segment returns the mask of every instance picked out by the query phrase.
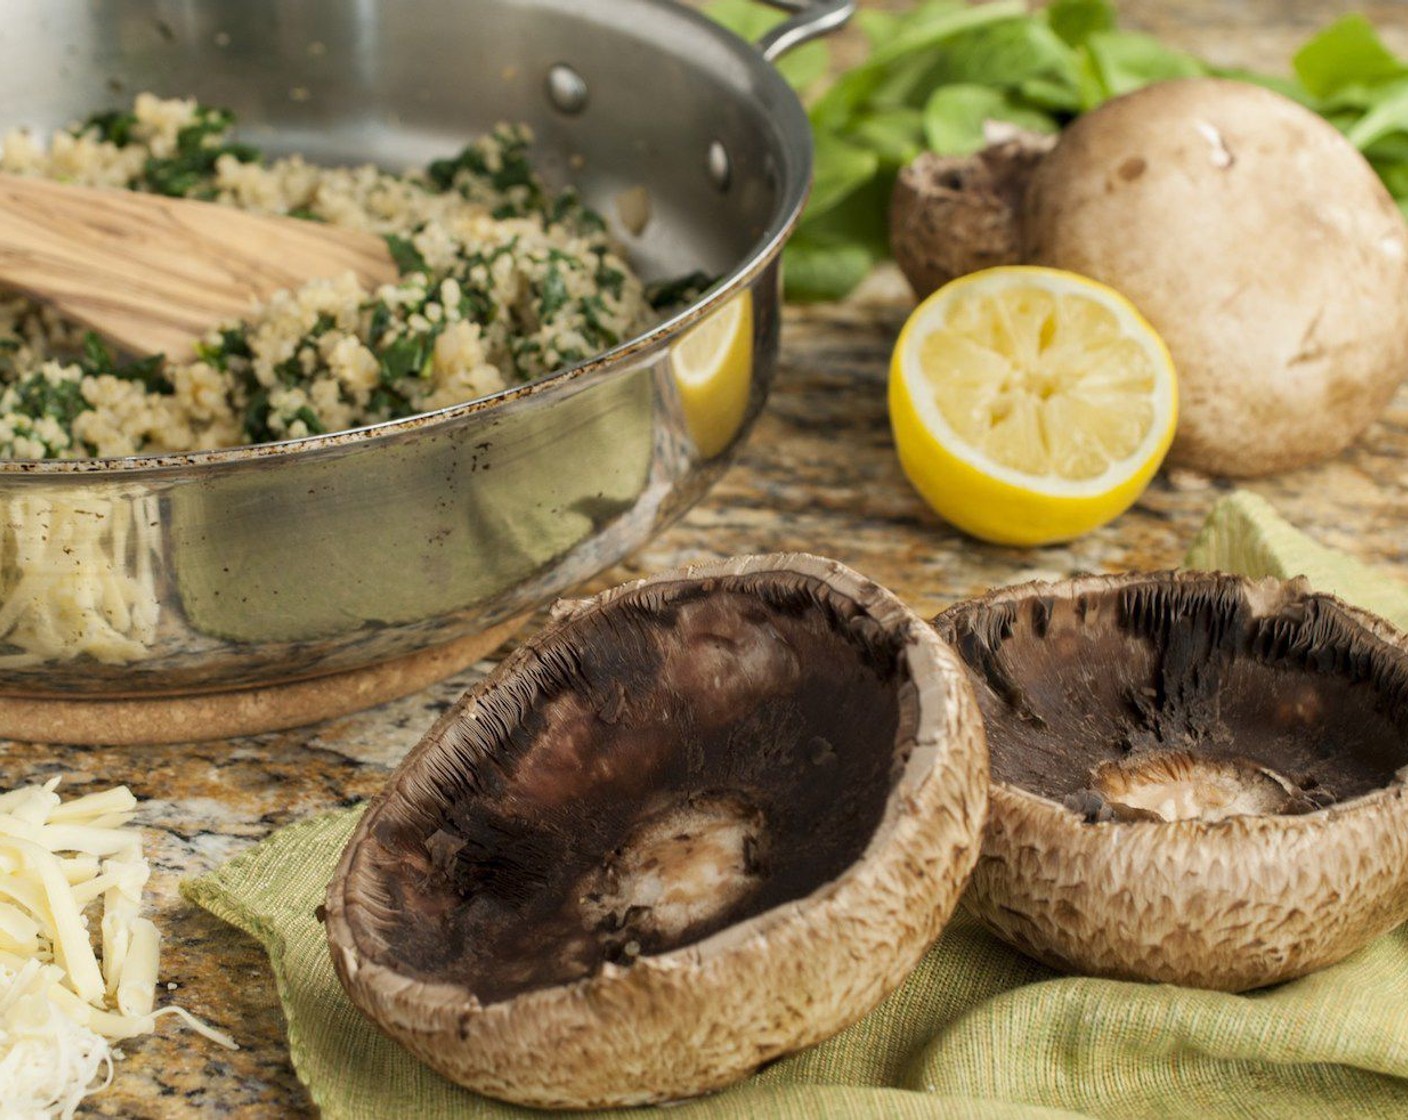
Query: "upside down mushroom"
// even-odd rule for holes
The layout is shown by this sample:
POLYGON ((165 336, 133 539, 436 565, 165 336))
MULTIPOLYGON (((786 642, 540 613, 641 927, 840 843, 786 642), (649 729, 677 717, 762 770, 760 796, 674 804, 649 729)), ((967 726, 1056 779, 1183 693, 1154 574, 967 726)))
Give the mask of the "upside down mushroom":
POLYGON ((990 819, 965 906, 1004 941, 1056 967, 1096 975, 1238 991, 1294 978, 1336 961, 1408 918, 1408 638, 1380 620, 1295 581, 1249 580, 1222 574, 1165 573, 1089 577, 1003 589, 950 608, 935 621, 940 634, 960 651, 984 715, 993 781, 990 819))
POLYGON ((986 751, 971 691, 955 654, 892 595, 837 564, 804 555, 733 560, 658 576, 571 606, 460 701, 414 749, 359 824, 328 891, 325 920, 335 968, 353 1001, 389 1034, 446 1076, 483 1094, 541 1107, 583 1108, 660 1102, 721 1088, 773 1058, 823 1039, 861 1016, 900 983, 945 924, 974 860, 986 806, 986 751))

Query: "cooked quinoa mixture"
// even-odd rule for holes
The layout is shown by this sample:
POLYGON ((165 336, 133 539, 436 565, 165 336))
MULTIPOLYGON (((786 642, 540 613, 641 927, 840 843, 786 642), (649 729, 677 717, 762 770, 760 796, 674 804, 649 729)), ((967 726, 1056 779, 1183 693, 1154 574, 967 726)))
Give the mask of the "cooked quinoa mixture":
POLYGON ((103 113, 43 141, 22 130, 5 135, 0 160, 2 170, 79 183, 211 200, 253 211, 301 217, 384 234, 402 277, 372 292, 350 275, 278 293, 248 321, 224 325, 199 341, 193 361, 114 355, 100 339, 27 298, 0 294, 0 458, 72 458, 207 449, 293 438, 395 419, 489 394, 605 350, 640 330, 652 316, 646 293, 595 214, 572 192, 550 193, 529 166, 527 129, 503 126, 422 172, 392 174, 372 166, 333 168, 310 165, 298 157, 264 160, 256 150, 231 140, 231 114, 187 100, 165 100, 143 93, 130 110, 103 113))

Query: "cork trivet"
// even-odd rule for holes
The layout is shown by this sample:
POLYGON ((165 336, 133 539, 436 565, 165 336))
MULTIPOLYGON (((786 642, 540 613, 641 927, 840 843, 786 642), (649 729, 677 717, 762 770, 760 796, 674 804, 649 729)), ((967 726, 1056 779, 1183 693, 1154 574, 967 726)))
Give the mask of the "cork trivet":
POLYGON ((275 686, 166 697, 117 699, 44 699, 0 697, 0 738, 34 742, 117 745, 159 744, 218 740, 311 724, 361 710, 418 691, 479 661, 503 644, 526 621, 524 616, 451 643, 364 668, 275 686))

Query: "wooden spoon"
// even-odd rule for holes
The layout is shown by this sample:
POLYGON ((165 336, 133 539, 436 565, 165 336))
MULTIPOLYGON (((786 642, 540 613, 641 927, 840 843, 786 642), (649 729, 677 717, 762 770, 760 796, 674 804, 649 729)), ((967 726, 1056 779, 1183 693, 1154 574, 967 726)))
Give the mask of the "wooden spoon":
POLYGON ((315 278, 338 276, 350 270, 371 287, 396 279, 398 274, 383 237, 312 221, 252 214, 227 206, 116 189, 80 187, 37 178, 0 174, 0 286, 22 291, 57 308, 62 314, 95 330, 120 349, 135 354, 164 353, 169 357, 186 357, 201 334, 222 322, 249 317, 255 302, 315 278))

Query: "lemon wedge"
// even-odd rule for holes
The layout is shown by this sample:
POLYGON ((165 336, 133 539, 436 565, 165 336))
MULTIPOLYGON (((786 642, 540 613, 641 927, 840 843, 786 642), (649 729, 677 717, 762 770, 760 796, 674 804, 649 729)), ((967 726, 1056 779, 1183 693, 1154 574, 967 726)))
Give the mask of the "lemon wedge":
POLYGON ((748 409, 752 381, 753 325, 751 293, 745 290, 683 335, 670 353, 671 366, 689 434, 703 458, 712 458, 727 448, 741 429, 748 409))
POLYGON ((901 464, 912 484, 937 513, 967 533, 999 544, 1038 545, 1074 538, 1117 517, 1138 498, 1158 469, 1175 434, 1178 392, 1173 362, 1159 335, 1122 295, 1090 279, 1054 269, 1012 266, 985 270, 955 280, 928 297, 910 316, 894 349, 889 386, 890 419, 901 464))

